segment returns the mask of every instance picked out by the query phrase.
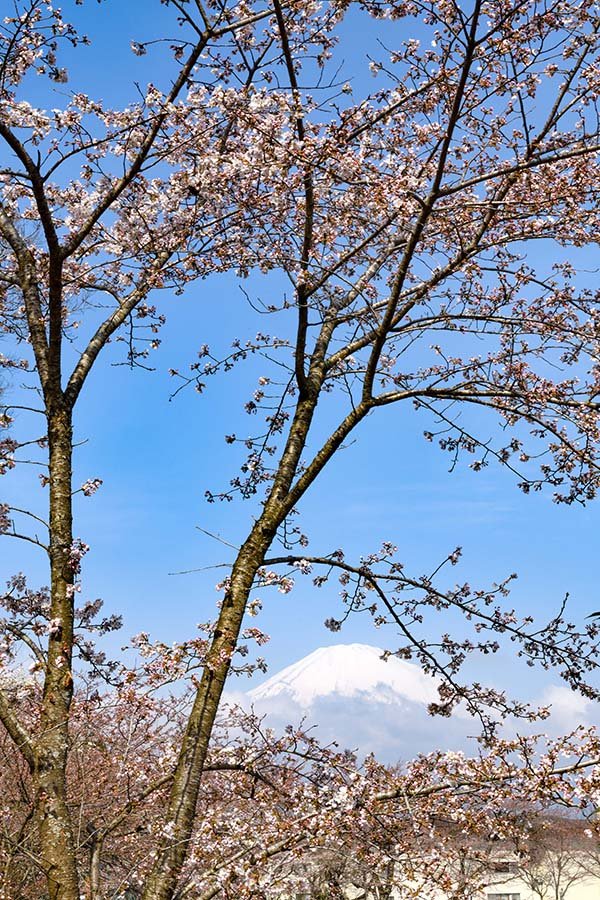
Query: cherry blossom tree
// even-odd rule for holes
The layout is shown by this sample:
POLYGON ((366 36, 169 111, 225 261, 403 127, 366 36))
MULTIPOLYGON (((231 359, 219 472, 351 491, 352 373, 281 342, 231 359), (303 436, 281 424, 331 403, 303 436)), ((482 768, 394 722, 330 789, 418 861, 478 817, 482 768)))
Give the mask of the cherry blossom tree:
MULTIPOLYGON (((177 391, 196 386, 253 356, 266 366, 246 410, 265 424, 247 436, 227 435, 229 445, 241 443, 249 455, 227 488, 207 493, 207 500, 255 499, 246 538, 232 560, 217 618, 205 632, 173 649, 142 634, 135 642, 153 685, 185 681, 192 690, 187 715, 170 755, 156 827, 148 841, 142 898, 209 897, 234 889, 218 878, 208 887, 215 864, 195 850, 194 836, 213 826, 201 803, 217 712, 226 680, 246 642, 265 639, 244 617, 260 610, 256 592, 273 585, 287 593, 297 574, 312 574, 317 586, 338 573, 347 611, 369 610, 377 624, 393 623, 403 642, 392 651, 415 659, 439 679, 440 698, 430 711, 447 715, 461 702, 480 718, 489 743, 498 714, 536 715, 499 692, 460 677, 468 654, 496 652, 502 634, 512 639, 528 662, 557 668, 570 685, 592 698, 598 625, 578 633, 559 612, 543 625, 502 606, 508 582, 478 591, 465 584, 446 588, 434 576, 412 577, 396 559, 393 542, 355 562, 329 547, 310 554, 295 517, 299 504, 341 447, 381 409, 410 404, 427 420, 425 438, 437 441, 457 465, 467 454, 475 471, 495 461, 513 472, 524 492, 550 486, 558 503, 592 500, 598 487, 598 292, 576 278, 579 260, 598 235, 599 10, 590 0, 517 0, 428 3, 407 0, 338 0, 322 6, 311 0, 164 2, 180 31, 156 47, 133 41, 135 54, 169 52, 172 80, 162 88, 151 83, 123 109, 111 109, 71 87, 58 110, 26 100, 32 81, 68 83, 61 53, 86 41, 48 0, 17 0, 0 29, 2 324, 15 349, 1 361, 7 372, 30 378, 37 400, 3 409, 2 472, 10 471, 30 450, 49 490, 48 517, 3 504, 0 526, 7 539, 21 538, 39 547, 49 561, 49 589, 36 591, 21 575, 11 579, 4 595, 3 659, 18 666, 27 653, 40 684, 37 715, 22 715, 10 683, 0 691, 0 719, 31 777, 30 794, 42 868, 51 900, 80 900, 80 838, 71 790, 69 735, 76 726, 75 682, 81 670, 121 686, 128 677, 94 648, 91 639, 118 626, 116 618, 99 619, 99 604, 76 605, 82 560, 88 548, 73 526, 72 492, 95 493, 100 479, 72 484, 73 422, 88 378, 110 342, 121 342, 130 365, 144 365, 165 319, 159 298, 226 270, 275 272, 288 278, 291 293, 265 305, 274 328, 236 341, 227 356, 203 344, 189 371, 172 370, 177 391), (336 33, 344 14, 386 22, 393 46, 371 61, 373 92, 337 80, 336 33), (461 611, 474 636, 448 636, 443 622, 447 610, 461 611), (42 427, 16 436, 25 415, 40 416, 42 427), (489 440, 481 416, 501 424, 489 440), (544 249, 539 265, 531 260, 536 245, 544 249)), ((432 800, 447 762, 442 757, 415 764, 420 795, 432 800)), ((486 782, 461 758, 451 784, 486 782)), ((477 767, 496 783, 498 756, 477 767)), ((525 767, 529 792, 550 790, 525 767)), ((93 825, 86 845, 92 856, 102 843, 93 825)), ((396 788, 380 791, 378 803, 400 799, 396 788)))
MULTIPOLYGON (((354 755, 334 746, 322 747, 299 726, 276 736, 260 719, 236 707, 223 710, 218 720, 199 795, 197 817, 178 887, 177 897, 272 898, 346 896, 349 889, 364 897, 437 897, 441 891, 454 900, 466 898, 503 877, 492 873, 499 846, 504 854, 518 847, 521 871, 545 871, 537 835, 542 827, 563 822, 556 815, 557 802, 579 808, 598 795, 598 737, 580 732, 549 747, 544 757, 536 757, 536 742, 497 742, 492 753, 470 761, 460 754, 433 753, 402 766, 384 767, 371 758, 360 767, 354 755), (588 753, 585 768, 559 766, 559 759, 576 749, 588 753), (542 810, 550 805, 554 817, 544 819, 542 810), (582 791, 582 773, 588 779, 582 791)), ((186 699, 158 697, 148 692, 147 672, 129 673, 128 685, 101 695, 92 685, 75 691, 71 714, 67 801, 74 821, 78 873, 84 896, 97 900, 108 897, 139 898, 151 868, 158 839, 165 834, 164 807, 186 716, 186 699)), ((36 827, 33 777, 4 731, 0 745, 5 763, 2 772, 1 897, 34 900, 47 896, 42 847, 36 827)), ((15 681, 13 700, 21 718, 28 723, 39 713, 39 687, 33 679, 15 681)), ((581 818, 571 823, 589 845, 598 840, 597 823, 585 824, 581 818)))

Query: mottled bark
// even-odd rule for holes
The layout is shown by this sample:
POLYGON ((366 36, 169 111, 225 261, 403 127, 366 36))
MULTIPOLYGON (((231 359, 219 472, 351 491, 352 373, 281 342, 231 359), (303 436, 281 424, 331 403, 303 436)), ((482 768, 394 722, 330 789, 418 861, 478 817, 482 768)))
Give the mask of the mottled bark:
POLYGON ((66 796, 66 770, 68 747, 68 726, 73 687, 71 670, 73 635, 73 589, 71 475, 72 455, 72 426, 70 410, 66 407, 57 391, 49 406, 48 416, 50 513, 51 621, 39 733, 36 743, 36 763, 34 771, 36 806, 42 857, 48 880, 49 900, 80 900, 74 838, 66 796))
POLYGON ((102 838, 99 834, 93 833, 90 839, 90 859, 89 882, 89 890, 90 900, 102 900, 101 875, 101 864, 103 843, 102 838))
POLYGON ((231 585, 225 597, 209 656, 189 719, 175 773, 166 823, 167 830, 156 866, 148 879, 143 895, 143 900, 169 900, 173 897, 185 858, 194 824, 198 794, 213 727, 230 664, 231 657, 236 645, 254 577, 270 542, 270 538, 260 538, 255 527, 253 533, 240 552, 231 576, 231 585))
POLYGON ((0 207, 0 232, 13 251, 18 269, 18 279, 22 291, 31 340, 45 405, 49 451, 50 599, 50 623, 43 694, 37 736, 29 735, 8 711, 2 719, 32 770, 35 790, 35 811, 38 826, 42 863, 47 875, 49 900, 80 900, 75 845, 67 801, 66 778, 69 715, 72 696, 73 600, 74 568, 72 562, 72 407, 66 400, 61 386, 62 314, 63 291, 62 268, 57 240, 38 170, 22 146, 14 139, 11 145, 23 161, 30 176, 49 251, 47 310, 43 308, 40 280, 34 256, 25 239, 5 210, 0 207))

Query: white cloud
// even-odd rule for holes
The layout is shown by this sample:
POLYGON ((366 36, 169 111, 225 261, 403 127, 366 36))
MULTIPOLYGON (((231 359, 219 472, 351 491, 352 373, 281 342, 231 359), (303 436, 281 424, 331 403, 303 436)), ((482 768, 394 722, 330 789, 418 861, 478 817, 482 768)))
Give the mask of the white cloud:
POLYGON ((551 711, 549 722, 550 729, 544 728, 556 733, 570 732, 580 725, 590 725, 595 724, 591 715, 594 708, 593 702, 563 685, 550 685, 542 694, 541 705, 551 705, 551 711))

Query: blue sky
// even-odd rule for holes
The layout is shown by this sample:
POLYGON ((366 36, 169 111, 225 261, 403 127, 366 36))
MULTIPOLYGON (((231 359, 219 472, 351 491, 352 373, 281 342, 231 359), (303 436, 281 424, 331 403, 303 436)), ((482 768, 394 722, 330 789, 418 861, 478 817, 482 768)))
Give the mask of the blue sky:
MULTIPOLYGON (((152 355, 153 373, 111 365, 118 359, 113 348, 100 362, 85 389, 76 418, 77 438, 84 442, 77 452, 77 481, 99 476, 105 482, 95 498, 76 498, 76 533, 92 546, 84 568, 84 597, 103 596, 108 610, 124 613, 125 627, 115 646, 142 629, 168 641, 188 637, 197 623, 212 618, 221 569, 209 569, 182 576, 170 573, 216 565, 232 558, 227 547, 198 531, 197 525, 234 544, 242 540, 257 509, 250 503, 206 504, 204 490, 224 488, 236 471, 236 450, 225 445, 224 434, 243 429, 247 421, 242 409, 262 371, 256 360, 210 382, 201 397, 189 389, 170 401, 173 384, 167 370, 187 368, 202 343, 225 349, 235 337, 246 339, 264 325, 248 306, 234 276, 222 276, 192 286, 182 298, 163 296, 160 301, 167 320, 160 349, 152 355)), ((370 417, 301 504, 302 522, 311 539, 310 552, 327 552, 343 546, 349 559, 376 549, 384 539, 396 543, 409 573, 425 574, 459 543, 464 549, 464 563, 448 575, 483 586, 514 571, 519 574, 511 600, 522 611, 546 617, 570 591, 572 616, 580 619, 600 605, 596 586, 600 505, 566 507, 553 505, 550 491, 525 497, 517 488, 513 476, 493 465, 477 474, 461 466, 449 474, 449 459, 421 436, 429 424, 422 414, 391 408, 370 417)), ((127 52, 130 39, 144 39, 144 29, 167 17, 164 7, 139 0, 108 3, 88 3, 76 12, 93 40, 92 47, 77 52, 78 76, 88 82, 82 89, 119 104, 133 96, 133 79, 162 81, 152 54, 140 61, 127 52)), ((354 618, 338 636, 325 630, 322 620, 339 612, 335 587, 316 591, 302 578, 290 596, 264 592, 265 610, 260 623, 273 639, 264 650, 272 672, 325 643, 358 641, 394 647, 394 634, 374 631, 366 619, 354 618)), ((544 676, 510 666, 504 657, 486 661, 480 677, 503 682, 519 691, 540 691, 544 676)), ((0 559, 6 576, 19 569, 31 572, 35 580, 46 581, 42 557, 7 540, 0 543, 0 559)), ((3 480, 3 496, 17 505, 43 502, 45 496, 25 469, 3 480)), ((265 300, 283 290, 283 282, 252 277, 243 288, 265 300)), ((348 23, 345 40, 356 49, 363 36, 348 23)))

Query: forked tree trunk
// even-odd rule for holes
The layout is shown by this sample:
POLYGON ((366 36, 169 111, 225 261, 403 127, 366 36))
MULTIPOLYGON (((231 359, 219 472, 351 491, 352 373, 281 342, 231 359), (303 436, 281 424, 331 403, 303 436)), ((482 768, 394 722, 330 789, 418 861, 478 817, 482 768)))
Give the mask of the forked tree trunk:
POLYGON ((36 762, 34 780, 41 853, 47 877, 49 900, 80 900, 74 836, 67 802, 66 781, 69 713, 73 691, 73 681, 71 671, 73 632, 73 596, 74 570, 72 552, 72 428, 71 413, 61 397, 55 397, 49 406, 48 415, 50 515, 50 553, 51 587, 50 630, 39 734, 36 744, 36 762))
POLYGON ((279 527, 290 509, 290 490, 312 421, 323 373, 322 367, 316 367, 308 392, 298 400, 295 414, 272 488, 261 515, 255 523, 247 539, 240 549, 232 569, 229 587, 224 598, 208 657, 183 739, 172 786, 166 821, 166 831, 153 868, 145 884, 142 900, 173 900, 188 851, 195 821, 196 808, 203 771, 211 736, 233 653, 237 644, 247 604, 257 571, 262 565, 279 527))

